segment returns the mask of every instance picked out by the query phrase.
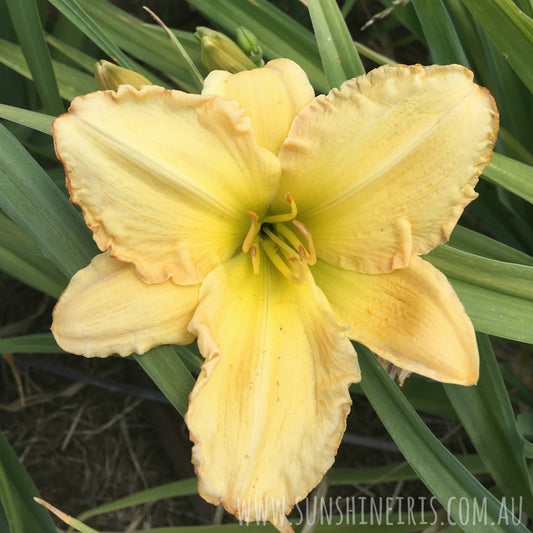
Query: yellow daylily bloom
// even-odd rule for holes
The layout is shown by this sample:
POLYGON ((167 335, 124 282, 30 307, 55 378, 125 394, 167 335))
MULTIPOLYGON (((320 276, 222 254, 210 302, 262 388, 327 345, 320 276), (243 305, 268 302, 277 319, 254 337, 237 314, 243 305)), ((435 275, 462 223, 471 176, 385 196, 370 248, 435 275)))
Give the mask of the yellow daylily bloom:
POLYGON ((232 75, 218 71, 208 75, 202 96, 152 86, 94 93, 74 99, 69 112, 53 122, 56 151, 65 167, 72 201, 80 205, 102 254, 74 277, 55 308, 52 330, 59 344, 74 353, 99 357, 145 351, 162 343, 188 343, 196 336, 205 361, 191 396, 186 419, 194 445, 193 457, 202 497, 247 521, 269 519, 282 531, 292 531, 286 515, 319 481, 333 463, 350 405, 349 385, 361 378, 351 340, 360 341, 393 364, 440 381, 468 385, 478 379, 478 355, 472 324, 445 276, 418 256, 446 241, 466 205, 475 197, 474 184, 490 159, 498 128, 498 113, 489 92, 473 83, 471 72, 460 66, 385 66, 316 98, 303 70, 289 60, 274 60, 262 68, 232 75))

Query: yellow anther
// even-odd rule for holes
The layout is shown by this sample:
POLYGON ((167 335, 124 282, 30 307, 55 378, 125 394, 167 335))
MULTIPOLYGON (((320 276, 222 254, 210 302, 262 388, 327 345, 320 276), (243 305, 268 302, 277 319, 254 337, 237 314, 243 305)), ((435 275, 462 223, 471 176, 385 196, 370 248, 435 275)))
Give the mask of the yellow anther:
POLYGON ((243 253, 247 253, 250 249, 254 240, 259 232, 260 228, 260 224, 258 223, 259 217, 255 212, 247 211, 251 218, 251 224, 242 246, 243 253))
POLYGON ((317 260, 316 252, 314 246, 312 235, 305 226, 305 225, 300 222, 296 220, 292 220, 292 223, 297 227, 307 240, 309 253, 309 257, 307 261, 309 265, 314 265, 317 260))
POLYGON ((288 194, 287 192, 284 199, 286 203, 290 204, 291 209, 290 213, 278 215, 272 215, 265 218, 264 221, 266 223, 276 223, 289 221, 295 218, 297 214, 297 207, 289 192, 288 194))

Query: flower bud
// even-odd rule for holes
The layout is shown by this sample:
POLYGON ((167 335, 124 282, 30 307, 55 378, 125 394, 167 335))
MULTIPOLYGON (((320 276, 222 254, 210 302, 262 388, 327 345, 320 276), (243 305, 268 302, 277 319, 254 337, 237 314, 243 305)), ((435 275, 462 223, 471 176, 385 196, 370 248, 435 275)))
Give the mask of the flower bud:
POLYGON ((107 61, 103 60, 96 64, 95 76, 99 90, 112 90, 116 91, 120 85, 128 84, 138 89, 139 88, 144 85, 153 85, 150 81, 139 73, 130 70, 116 65, 107 61))
POLYGON ((198 27, 195 34, 201 41, 201 56, 202 62, 208 71, 217 70, 224 70, 232 73, 236 73, 245 70, 250 70, 256 68, 256 66, 239 47, 238 45, 222 33, 203 27, 198 27))
POLYGON ((262 60, 263 52, 259 44, 257 37, 250 31, 243 27, 238 27, 236 34, 237 43, 242 50, 251 60, 256 66, 260 67, 264 65, 264 61, 262 60))

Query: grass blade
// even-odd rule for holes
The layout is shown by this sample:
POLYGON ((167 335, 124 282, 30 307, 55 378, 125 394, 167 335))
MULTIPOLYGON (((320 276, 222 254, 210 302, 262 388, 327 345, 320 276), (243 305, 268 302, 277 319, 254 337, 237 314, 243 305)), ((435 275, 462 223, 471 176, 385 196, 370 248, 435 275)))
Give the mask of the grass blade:
POLYGON ((298 63, 309 76, 313 84, 319 91, 327 92, 328 82, 322 70, 320 57, 313 34, 289 17, 266 0, 235 0, 231 2, 221 2, 217 0, 187 0, 209 19, 222 28, 231 36, 235 36, 236 28, 240 26, 244 26, 256 35, 265 54, 268 58, 286 57, 298 63))
POLYGON ((459 280, 448 278, 460 299, 476 330, 483 333, 521 342, 533 343, 533 330, 530 326, 533 322, 533 306, 530 300, 525 299, 503 293, 496 292, 490 289, 459 280))
POLYGON ((134 355, 136 360, 181 415, 184 416, 188 408, 188 398, 194 384, 194 379, 180 357, 176 352, 175 348, 171 346, 161 346, 151 350, 143 355, 134 355))
POLYGON ((33 499, 38 493, 31 479, 4 437, 0 431, 0 501, 4 509, 10 529, 10 533, 28 533, 32 532, 47 533, 56 533, 56 527, 45 510, 35 503, 33 499))
POLYGON ((88 264, 97 251, 89 230, 74 207, 51 181, 49 177, 17 140, 7 130, 4 126, 0 125, 0 208, 29 236, 33 239, 43 253, 47 257, 69 278, 78 270, 88 264))
POLYGON ((57 298, 66 285, 67 279, 56 267, 45 258, 39 248, 25 233, 0 212, 0 269, 20 281, 45 293, 57 298))
POLYGON ((442 1, 443 0, 413 0, 413 4, 420 22, 427 44, 430 50, 433 62, 439 64, 451 64, 456 63, 469 67, 469 63, 451 19, 442 1))
POLYGON ((533 266, 533 257, 493 239, 474 231, 459 225, 455 228, 447 245, 473 254, 500 261, 519 264, 533 266))
POLYGON ((80 6, 76 0, 50 0, 51 5, 52 4, 103 51, 125 68, 136 71, 136 66, 102 30, 80 6))
POLYGON ((485 179, 510 191, 533 204, 533 167, 494 152, 492 162, 484 169, 483 176, 485 179))
POLYGON ((330 88, 339 87, 346 80, 362 75, 365 71, 347 27, 342 14, 339 9, 335 0, 310 0, 308 5, 317 41, 321 59, 328 82, 330 88))
POLYGON ((2 118, 22 125, 41 132, 51 135, 51 125, 54 119, 54 117, 40 113, 23 109, 13 106, 2 104, 0 104, 0 118, 2 118))
MULTIPOLYGON (((94 77, 78 70, 58 62, 54 61, 52 62, 58 83, 61 97, 69 101, 79 95, 94 91, 96 90, 96 82, 94 77)), ((31 74, 23 55, 20 47, 11 42, 0 39, 0 62, 27 78, 32 79, 31 74)))
POLYGON ((451 278, 469 283, 474 285, 488 288, 497 292, 518 296, 530 301, 533 307, 533 267, 500 261, 483 257, 453 248, 447 245, 443 245, 438 247, 425 257, 430 262, 451 278))
POLYGON ((64 111, 48 48, 44 36, 39 14, 35 0, 6 0, 7 6, 12 23, 34 81, 38 93, 40 97, 45 111, 52 115, 58 115, 64 111))
POLYGON ((478 338, 480 357, 480 378, 477 386, 466 387, 444 384, 448 396, 476 449, 491 475, 506 496, 518 499, 522 496, 525 510, 531 517, 533 513, 533 496, 523 451, 522 438, 517 427, 513 410, 489 340, 486 335, 480 334, 478 338))
POLYGON ((57 344, 52 334, 48 333, 42 334, 35 334, 16 337, 12 337, 0 339, 0 352, 19 353, 51 353, 56 354, 61 353, 65 353, 57 344))
POLYGON ((358 346, 359 360, 363 378, 361 384, 366 395, 381 420, 409 463, 418 475, 466 533, 479 533, 480 527, 475 521, 475 517, 460 517, 460 501, 469 502, 473 505, 474 500, 486 502, 487 523, 482 526, 484 533, 526 533, 527 529, 522 525, 514 525, 511 513, 502 507, 495 497, 482 486, 438 440, 419 417, 396 385, 381 366, 377 359, 369 350, 362 346, 358 346), (507 518, 506 523, 502 522, 502 516, 507 518))
MULTIPOLYGON (((91 17, 120 47, 146 64, 164 73, 171 79, 189 92, 195 92, 196 86, 184 61, 176 52, 175 48, 162 27, 146 23, 104 0, 78 0, 78 2, 91 17)), ((206 72, 201 64, 199 40, 191 33, 177 30, 171 30, 183 46, 188 55, 199 68, 201 72, 206 72)), ((163 86, 168 86, 151 72, 138 69, 140 73, 156 84, 163 86)))
POLYGON ((462 0, 463 3, 477 20, 517 74, 531 91, 533 91, 533 70, 531 66, 531 58, 533 54, 533 21, 516 6, 512 0, 493 0, 489 2, 480 2, 476 0, 462 0))

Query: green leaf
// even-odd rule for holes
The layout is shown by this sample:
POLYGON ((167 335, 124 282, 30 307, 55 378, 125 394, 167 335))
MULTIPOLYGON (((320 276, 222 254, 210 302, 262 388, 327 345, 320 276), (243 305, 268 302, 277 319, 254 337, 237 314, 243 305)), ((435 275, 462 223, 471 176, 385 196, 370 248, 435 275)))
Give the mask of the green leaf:
POLYGON ((31 72, 37 90, 41 99, 44 108, 50 115, 58 115, 64 111, 63 104, 58 90, 58 86, 52 66, 50 54, 46 44, 37 7, 36 0, 6 0, 10 17, 25 58, 31 72))
POLYGON ((0 431, 0 502, 6 515, 10 533, 56 533, 56 527, 45 510, 32 500, 39 495, 30 477, 0 431))
POLYGON ((496 498, 485 489, 437 439, 419 417, 396 385, 381 366, 376 357, 365 347, 358 345, 357 349, 363 378, 361 385, 377 414, 409 463, 421 479, 466 533, 480 533, 480 525, 475 523, 476 518, 472 516, 466 517, 459 513, 461 502, 469 502, 471 510, 475 502, 486 502, 487 523, 482 526, 482 532, 503 533, 526 533, 527 529, 522 525, 514 525, 511 513, 502 507, 496 498), (507 523, 502 523, 502 516, 507 519, 507 523))
POLYGON ((439 64, 450 64, 457 63, 468 67, 469 63, 449 14, 441 0, 413 0, 413 5, 419 18, 426 41, 430 50, 433 62, 439 64))
POLYGON ((531 66, 531 57, 533 57, 533 21, 516 6, 512 0, 492 0, 488 2, 480 2, 476 0, 461 0, 480 24, 514 70, 530 90, 533 91, 533 70, 531 66))
MULTIPOLYGON (((328 485, 332 486, 370 484, 412 480, 417 480, 418 476, 410 465, 406 462, 390 464, 384 466, 364 468, 334 468, 328 472, 327 477, 328 485)), ((462 455, 456 457, 466 469, 473 474, 479 474, 486 473, 487 469, 481 460, 478 455, 462 455)))
POLYGON ((528 439, 533 439, 533 413, 529 412, 530 413, 522 413, 518 414, 516 419, 517 425, 518 430, 522 436, 528 439))
POLYGON ((339 9, 335 0, 309 0, 308 6, 312 21, 325 74, 330 88, 339 88, 344 81, 362 75, 365 71, 347 27, 342 14, 339 9))
MULTIPOLYGON (((166 484, 139 492, 81 513, 77 518, 82 521, 97 515, 168 498, 187 496, 197 494, 197 478, 190 478, 166 484)), ((375 483, 376 481, 387 482, 417 479, 417 475, 407 463, 403 462, 384 466, 358 469, 346 468, 332 469, 327 473, 328 486, 334 486, 375 483)), ((475 474, 486 473, 486 468, 477 455, 465 455, 457 457, 461 462, 470 471, 475 474)))
POLYGON ((57 344, 53 336, 49 332, 44 334, 35 334, 16 337, 0 338, 0 352, 17 353, 52 353, 56 354, 65 352, 57 344))
POLYGON ((462 302, 473 323, 476 330, 496 336, 524 342, 533 342, 533 330, 530 325, 533 321, 533 266, 509 263, 475 255, 443 244, 424 257, 447 276, 462 302))
POLYGON ((104 32, 80 6, 76 0, 48 0, 81 31, 88 37, 103 51, 125 68, 136 71, 136 66, 104 32))
POLYGON ((0 269, 20 281, 39 290, 57 298, 67 284, 67 278, 55 266, 46 259, 33 240, 28 237, 17 225, 0 213, 0 269))
POLYGON ((529 266, 504 262, 475 255, 443 244, 424 257, 448 276, 454 279, 464 281, 474 285, 489 288, 500 293, 504 293, 524 298, 533 306, 533 267, 529 266))
POLYGON ((499 292, 451 278, 449 280, 460 299, 476 330, 487 334, 521 342, 533 343, 533 331, 531 327, 533 320, 533 306, 531 301, 518 297, 499 292))
POLYGON ((16 139, 7 130, 4 126, 0 125, 0 207, 27 235, 33 239, 45 256, 70 278, 76 271, 87 265, 97 250, 90 233, 75 208, 52 182, 46 173, 16 139))
POLYGON ((533 203, 533 167, 494 152, 492 162, 484 169, 483 176, 486 180, 512 192, 531 203, 533 203))
POLYGON ((448 244, 450 246, 470 253, 504 262, 515 263, 526 265, 533 266, 533 257, 491 238, 459 225, 457 225, 453 231, 448 244))
MULTIPOLYGON (((60 93, 63 98, 69 101, 79 95, 97 90, 95 78, 85 73, 58 62, 52 61, 54 70, 59 86, 60 93)), ((20 47, 8 41, 0 39, 0 62, 27 78, 32 79, 31 74, 23 55, 20 47)))
POLYGON ((328 83, 322 69, 319 54, 313 34, 289 17, 266 0, 234 0, 230 2, 221 2, 217 0, 187 0, 209 19, 229 33, 234 36, 237 28, 242 25, 255 34, 266 56, 270 58, 285 57, 291 59, 300 65, 308 75, 312 83, 319 91, 327 92, 328 83))
POLYGON ((77 48, 66 43, 54 36, 46 33, 45 39, 52 47, 63 54, 67 58, 79 66, 85 71, 91 75, 94 75, 95 66, 97 59, 83 52, 77 48))
POLYGON ((105 504, 84 512, 80 514, 77 518, 82 521, 97 515, 123 509, 133 506, 156 501, 168 498, 186 496, 197 494, 197 478, 190 478, 178 481, 141 491, 123 498, 105 504))
MULTIPOLYGON (((186 65, 184 59, 177 54, 175 48, 165 32, 161 27, 146 23, 104 0, 78 0, 78 2, 97 24, 104 31, 123 49, 154 69, 163 72, 189 92, 195 92, 196 86, 186 65)), ((200 42, 192 33, 188 32, 173 30, 188 55, 203 72, 200 56, 200 42)), ((137 70, 157 85, 168 86, 151 72, 142 69, 137 70)))
POLYGON ((161 346, 151 350, 143 355, 134 355, 135 359, 142 367, 162 392, 173 405, 180 414, 184 416, 188 407, 188 401, 189 395, 194 385, 194 379, 173 346, 161 346))
POLYGON ((2 118, 22 125, 41 132, 51 135, 51 125, 54 119, 54 117, 40 113, 23 109, 13 106, 2 104, 0 104, 0 118, 2 118))
POLYGON ((533 515, 533 498, 525 459, 523 455, 522 439, 517 427, 512 407, 489 340, 486 335, 477 334, 480 357, 480 376, 477 386, 466 387, 444 384, 445 390, 479 455, 499 487, 506 496, 517 499, 523 497, 524 509, 529 515, 533 515))

